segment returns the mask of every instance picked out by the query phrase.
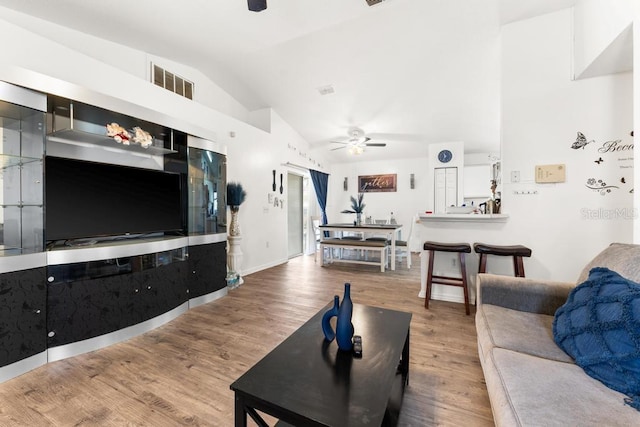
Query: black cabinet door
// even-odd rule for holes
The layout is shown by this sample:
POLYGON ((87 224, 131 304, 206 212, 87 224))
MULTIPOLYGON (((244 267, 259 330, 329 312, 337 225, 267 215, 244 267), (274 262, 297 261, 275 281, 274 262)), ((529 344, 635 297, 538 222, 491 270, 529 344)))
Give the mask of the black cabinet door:
POLYGON ((187 301, 188 297, 187 286, 187 275, 188 263, 184 261, 161 266, 153 269, 145 270, 136 280, 139 285, 140 293, 138 302, 141 306, 139 310, 144 314, 146 320, 165 313, 187 301))
POLYGON ((46 267, 42 267, 20 271, 0 274, 0 366, 5 366, 46 350, 46 267))
POLYGON ((112 332, 131 326, 165 313, 187 301, 187 262, 177 260, 165 265, 159 265, 150 261, 155 255, 146 255, 132 258, 126 263, 121 263, 116 272, 113 262, 83 263, 91 274, 78 273, 80 264, 53 266, 49 267, 49 274, 52 279, 48 286, 48 306, 47 331, 49 332, 48 343, 50 347, 67 344, 112 332), (114 271, 109 271, 108 266, 113 266, 114 271), (97 268, 94 264, 100 264, 97 268))
POLYGON ((226 242, 220 242, 208 244, 198 245, 189 247, 189 256, 190 276, 188 285, 189 287, 189 298, 195 298, 221 289, 226 286, 227 256, 226 251, 226 242))

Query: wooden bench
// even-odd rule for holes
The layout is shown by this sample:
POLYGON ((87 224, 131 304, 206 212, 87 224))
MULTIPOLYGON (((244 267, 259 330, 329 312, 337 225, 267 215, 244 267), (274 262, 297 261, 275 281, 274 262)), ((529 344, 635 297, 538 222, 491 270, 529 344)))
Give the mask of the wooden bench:
POLYGON ((360 240, 338 239, 329 239, 320 241, 320 249, 322 260, 322 265, 325 265, 324 249, 326 248, 330 249, 329 256, 330 262, 334 262, 333 252, 331 249, 344 249, 360 251, 373 251, 379 253, 379 260, 356 259, 336 258, 335 261, 349 263, 376 265, 380 265, 381 272, 385 272, 388 250, 388 246, 386 241, 372 241, 360 240))

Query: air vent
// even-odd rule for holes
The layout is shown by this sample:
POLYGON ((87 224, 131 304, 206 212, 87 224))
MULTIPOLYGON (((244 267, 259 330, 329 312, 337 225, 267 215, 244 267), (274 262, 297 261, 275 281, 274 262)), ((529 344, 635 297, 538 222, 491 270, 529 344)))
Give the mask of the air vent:
POLYGON ((383 1, 384 0, 366 0, 367 4, 370 6, 372 6, 379 3, 383 1))
POLYGON ((181 96, 185 97, 189 99, 193 99, 193 94, 194 86, 193 82, 187 80, 182 77, 170 72, 155 64, 151 64, 152 72, 151 78, 153 83, 158 86, 162 87, 181 96))
POLYGON ((317 89, 321 96, 322 95, 326 95, 334 93, 335 91, 332 85, 326 85, 328 86, 324 86, 317 88, 317 89))

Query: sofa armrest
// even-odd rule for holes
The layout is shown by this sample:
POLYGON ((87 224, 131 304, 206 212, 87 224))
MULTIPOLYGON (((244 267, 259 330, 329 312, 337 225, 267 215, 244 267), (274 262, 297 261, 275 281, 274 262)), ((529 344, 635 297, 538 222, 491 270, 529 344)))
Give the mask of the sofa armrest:
POLYGON ((521 311, 550 315, 554 315, 556 310, 566 302, 569 293, 577 284, 566 282, 558 282, 525 278, 495 275, 483 273, 477 275, 477 286, 478 304, 490 304, 521 311))

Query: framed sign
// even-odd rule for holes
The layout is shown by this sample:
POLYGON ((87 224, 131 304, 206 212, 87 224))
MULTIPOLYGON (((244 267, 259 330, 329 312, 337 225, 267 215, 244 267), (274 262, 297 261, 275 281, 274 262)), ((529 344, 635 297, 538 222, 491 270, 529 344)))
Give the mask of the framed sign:
POLYGON ((372 175, 358 176, 358 191, 363 193, 368 192, 397 192, 397 174, 386 174, 384 175, 372 175))

